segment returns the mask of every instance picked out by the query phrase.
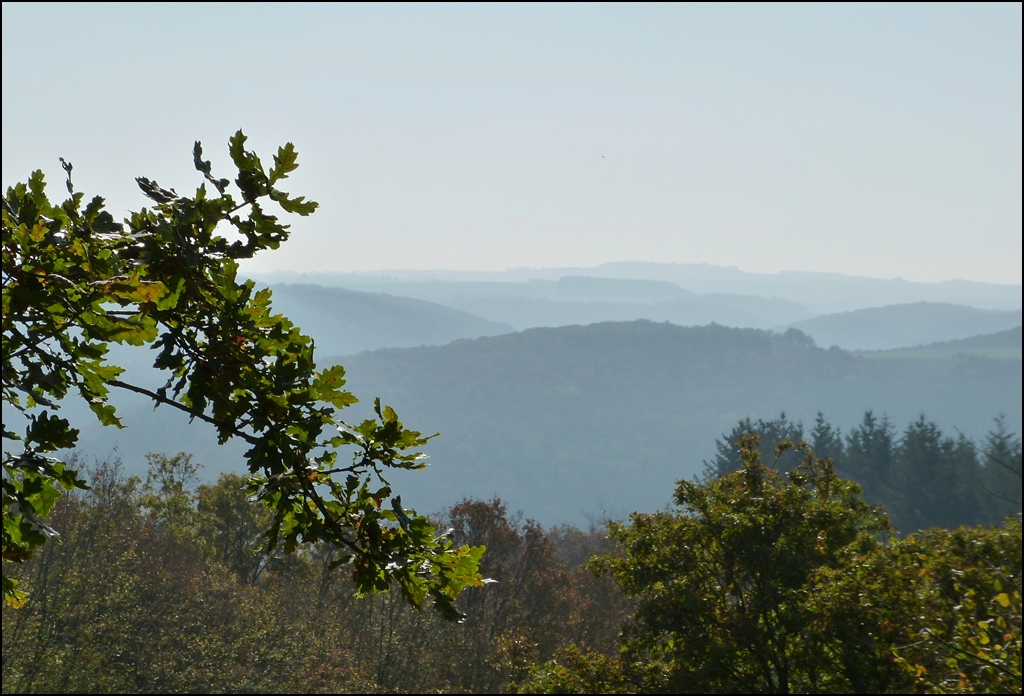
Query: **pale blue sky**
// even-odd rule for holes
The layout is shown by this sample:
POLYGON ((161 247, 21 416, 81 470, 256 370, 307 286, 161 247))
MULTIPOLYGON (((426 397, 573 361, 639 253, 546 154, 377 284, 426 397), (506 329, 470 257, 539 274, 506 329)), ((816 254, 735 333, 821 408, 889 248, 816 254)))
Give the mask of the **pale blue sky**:
POLYGON ((720 263, 752 271, 817 270, 920 280, 969 279, 1021 284, 1021 5, 786 6, 501 6, 29 5, 3 4, 2 170, 5 187, 42 166, 59 190, 59 155, 72 160, 80 189, 107 196, 115 213, 143 205, 132 178, 144 174, 183 191, 199 183, 190 156, 192 141, 201 138, 215 165, 227 165, 226 138, 241 126, 261 153, 289 139, 296 143, 302 165, 291 188, 321 201, 321 212, 297 223, 288 245, 253 262, 249 270, 498 269, 519 266, 577 266, 624 260, 720 263))

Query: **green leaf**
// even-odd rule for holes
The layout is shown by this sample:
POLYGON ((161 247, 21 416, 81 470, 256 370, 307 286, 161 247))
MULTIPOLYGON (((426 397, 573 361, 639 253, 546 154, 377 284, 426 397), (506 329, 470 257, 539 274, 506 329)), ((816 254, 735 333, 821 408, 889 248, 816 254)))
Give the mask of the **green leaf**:
POLYGON ((105 402, 94 401, 89 404, 90 408, 104 426, 115 426, 119 428, 125 428, 116 414, 116 408, 105 402))
POLYGON ((76 444, 79 432, 78 430, 70 427, 70 423, 66 419, 55 416, 50 416, 48 412, 44 410, 38 417, 32 416, 30 424, 26 431, 25 442, 29 443, 36 442, 39 446, 39 450, 44 452, 70 448, 76 444))
POLYGON ((271 169, 268 178, 271 185, 282 179, 287 178, 288 174, 298 168, 297 157, 293 144, 289 142, 284 146, 279 148, 278 152, 274 157, 274 165, 271 169))

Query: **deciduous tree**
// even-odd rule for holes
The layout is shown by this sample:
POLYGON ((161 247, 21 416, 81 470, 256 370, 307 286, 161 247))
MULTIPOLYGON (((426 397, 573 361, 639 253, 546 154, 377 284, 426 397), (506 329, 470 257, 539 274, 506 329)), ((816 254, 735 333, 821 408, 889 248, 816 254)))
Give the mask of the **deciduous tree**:
POLYGON ((675 492, 676 510, 632 515, 628 524, 611 525, 611 535, 625 546, 625 556, 599 559, 591 565, 601 572, 611 572, 625 592, 637 599, 637 611, 623 627, 619 659, 566 647, 548 662, 535 666, 521 690, 536 693, 787 693, 796 692, 841 693, 938 692, 1015 693, 1021 690, 1021 523, 1018 515, 997 528, 932 529, 902 538, 892 537, 885 514, 861 500, 859 485, 836 477, 832 463, 807 453, 801 465, 786 474, 762 464, 754 434, 739 440, 741 469, 700 484, 681 480, 675 492))

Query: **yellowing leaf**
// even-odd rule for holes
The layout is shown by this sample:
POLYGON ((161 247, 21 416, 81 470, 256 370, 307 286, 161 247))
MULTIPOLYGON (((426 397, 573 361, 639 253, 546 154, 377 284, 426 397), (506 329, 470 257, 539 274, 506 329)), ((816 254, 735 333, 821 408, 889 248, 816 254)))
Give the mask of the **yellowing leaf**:
POLYGON ((39 221, 34 225, 30 235, 31 240, 35 242, 41 242, 45 237, 48 230, 46 226, 42 221, 39 221))

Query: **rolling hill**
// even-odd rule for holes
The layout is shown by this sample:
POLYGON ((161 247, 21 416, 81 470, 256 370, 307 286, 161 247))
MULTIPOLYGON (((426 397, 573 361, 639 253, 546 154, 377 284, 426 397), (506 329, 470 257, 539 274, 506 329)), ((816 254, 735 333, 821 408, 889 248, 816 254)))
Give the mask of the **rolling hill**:
POLYGON ((512 326, 475 316, 467 312, 422 300, 379 293, 370 293, 311 285, 293 285, 282 284, 272 286, 274 311, 284 314, 316 340, 318 346, 333 354, 347 355, 364 350, 386 347, 407 347, 445 344, 460 338, 471 338, 513 332, 512 326))
POLYGON ((449 305, 489 319, 514 326, 518 330, 533 328, 591 324, 610 321, 631 321, 641 319, 659 322, 666 321, 683 326, 704 325, 713 322, 728 326, 751 328, 772 328, 793 318, 807 315, 806 311, 792 303, 749 296, 719 294, 715 295, 694 295, 683 299, 650 303, 554 300, 524 297, 455 297, 447 301, 449 305))
MULTIPOLYGON (((555 280, 533 279, 527 282, 401 282, 391 279, 364 279, 350 289, 375 298, 401 296, 455 309, 519 330, 530 328, 642 319, 671 322, 682 325, 702 325, 711 322, 737 327, 772 328, 812 316, 805 308, 791 301, 728 293, 696 294, 666 281, 597 278, 568 275, 555 280)), ((274 285, 273 288, 293 288, 283 299, 289 309, 309 314, 304 302, 324 303, 314 285, 274 285), (295 293, 296 288, 307 288, 303 293, 295 293)), ((502 332, 489 331, 477 335, 491 335, 502 332)), ((394 348, 399 344, 381 344, 394 348)))
MULTIPOLYGON (((1005 414, 1008 427, 1021 432, 1021 359, 999 360, 962 355, 944 361, 903 357, 874 361, 837 348, 824 350, 796 329, 783 334, 718 326, 690 327, 640 321, 537 329, 434 346, 368 351, 343 358, 352 391, 364 400, 344 415, 350 422, 366 415, 375 395, 395 408, 406 425, 425 432, 443 432, 426 448, 434 464, 425 471, 393 474, 408 504, 425 511, 438 510, 466 496, 496 496, 546 524, 656 509, 666 501, 675 479, 694 476, 714 451, 714 440, 744 417, 775 417, 781 411, 809 423, 820 409, 832 423, 849 429, 868 409, 889 415, 899 429, 923 413, 946 430, 956 427, 974 439, 986 434, 995 416, 1005 414)), ((144 399, 118 394, 117 402, 128 430, 101 428, 83 405, 73 403, 67 413, 82 430, 81 450, 99 456, 120 455, 131 472, 141 469, 143 453, 192 451, 210 476, 240 467, 243 446, 218 447, 211 428, 166 408, 155 410, 144 399)))
POLYGON ((675 479, 695 475, 713 451, 714 439, 744 416, 776 416, 781 410, 808 423, 819 409, 844 429, 854 425, 868 408, 889 415, 900 428, 923 413, 946 428, 956 427, 971 437, 982 437, 1000 412, 1018 433, 1021 426, 1021 361, 964 357, 943 361, 910 359, 868 360, 838 349, 823 350, 797 331, 782 334, 717 326, 683 327, 641 321, 535 330, 430 348, 372 351, 344 361, 356 394, 377 394, 396 408, 405 421, 425 431, 444 433, 429 446, 435 467, 413 477, 398 477, 419 489, 420 506, 432 510, 465 495, 499 495, 547 524, 605 512, 614 515, 660 506, 675 479))
POLYGON ((1008 330, 990 334, 986 334, 914 347, 879 351, 860 351, 859 355, 871 359, 912 358, 947 359, 965 355, 971 355, 992 358, 1022 359, 1022 327, 1018 326, 1008 330))
POLYGON ((1021 324, 1021 310, 1009 311, 982 310, 973 307, 943 303, 920 302, 870 308, 815 317, 789 324, 814 338, 820 346, 836 345, 847 350, 884 350, 917 346, 1007 330, 1021 324))
MULTIPOLYGON (((887 279, 818 272, 786 271, 771 273, 746 272, 737 268, 705 264, 614 262, 586 268, 518 268, 496 271, 394 270, 354 273, 327 272, 309 273, 279 272, 258 274, 266 282, 301 282, 418 297, 422 289, 432 285, 449 292, 464 290, 466 295, 478 296, 510 292, 515 295, 537 297, 524 288, 531 283, 583 276, 595 279, 669 283, 696 294, 723 293, 781 299, 805 308, 812 315, 851 311, 870 307, 921 302, 946 303, 1005 311, 1021 309, 1021 286, 958 280, 939 282, 916 282, 899 278, 887 279)), ((446 304, 435 295, 421 297, 446 304)), ((618 296, 617 301, 637 301, 618 296)))

